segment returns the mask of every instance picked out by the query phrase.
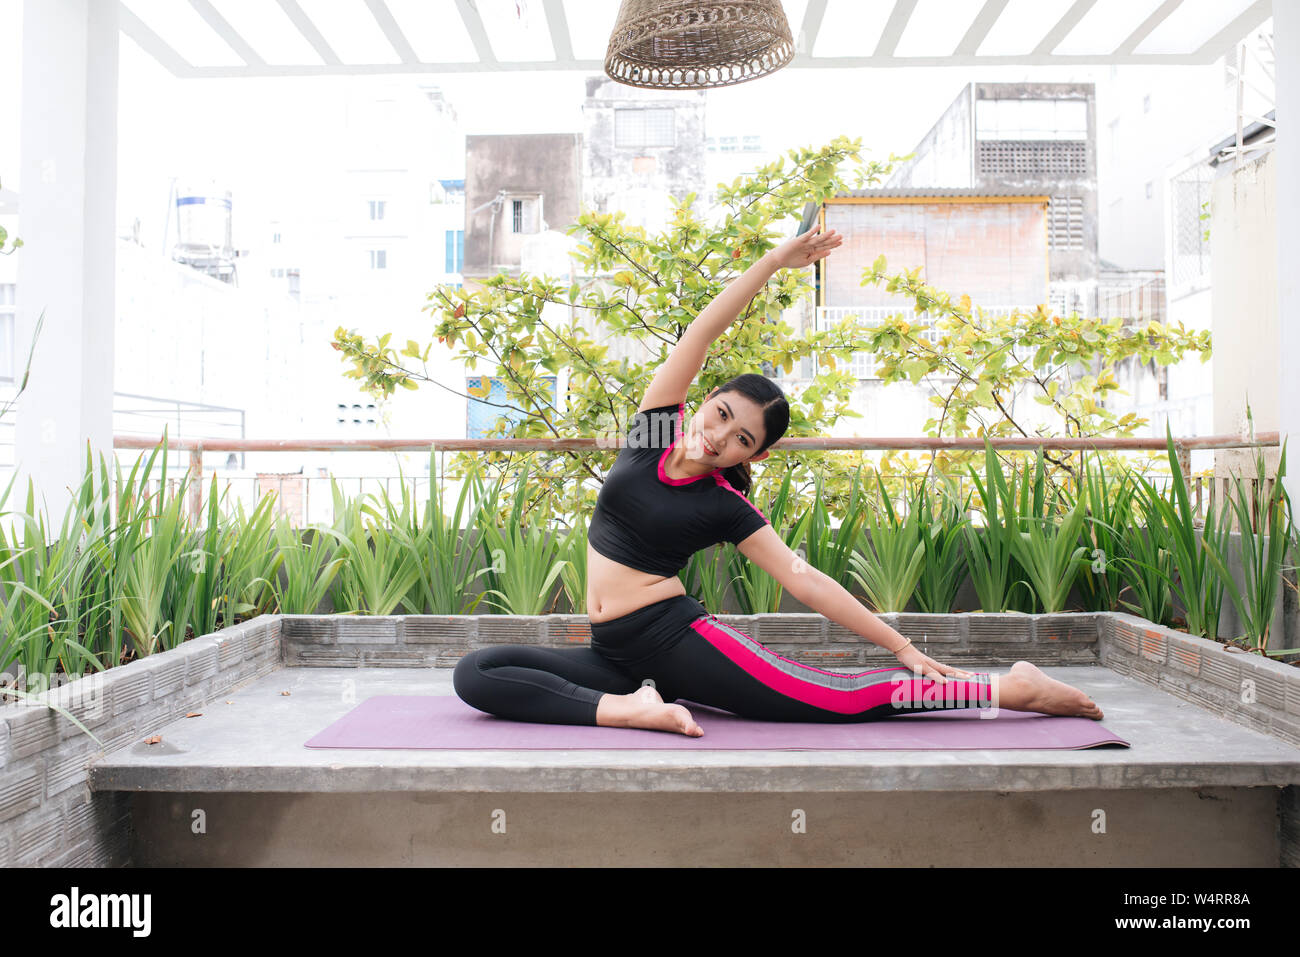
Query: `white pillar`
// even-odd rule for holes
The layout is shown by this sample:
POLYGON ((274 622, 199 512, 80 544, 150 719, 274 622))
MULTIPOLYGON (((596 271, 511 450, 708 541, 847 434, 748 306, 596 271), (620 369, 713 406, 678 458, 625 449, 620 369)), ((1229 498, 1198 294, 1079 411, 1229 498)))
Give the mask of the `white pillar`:
POLYGON ((45 503, 55 534, 84 471, 88 443, 97 470, 100 453, 109 459, 111 476, 115 298, 115 221, 117 178, 118 3, 95 0, 25 0, 23 11, 21 154, 19 192, 19 234, 25 242, 18 271, 15 364, 19 376, 31 346, 37 319, 44 313, 43 325, 33 353, 28 386, 19 398, 15 429, 17 477, 7 508, 25 503, 29 477, 35 486, 37 509, 45 503))
POLYGON ((1292 2, 1273 3, 1273 38, 1276 57, 1276 155, 1278 300, 1279 356, 1279 441, 1287 442, 1288 462, 1284 485, 1295 509, 1300 515, 1300 279, 1296 265, 1300 260, 1300 4, 1292 2))

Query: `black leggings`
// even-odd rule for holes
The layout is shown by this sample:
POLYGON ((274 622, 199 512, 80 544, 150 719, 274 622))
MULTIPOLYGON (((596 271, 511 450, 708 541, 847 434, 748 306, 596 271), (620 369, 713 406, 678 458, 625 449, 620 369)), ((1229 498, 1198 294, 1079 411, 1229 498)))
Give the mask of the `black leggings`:
POLYGON ((503 645, 473 650, 458 662, 452 675, 455 693, 477 710, 514 720, 546 723, 596 725, 597 704, 605 693, 624 695, 651 683, 666 702, 684 699, 759 720, 839 723, 864 721, 939 708, 992 707, 992 681, 987 672, 970 679, 949 678, 945 686, 899 665, 850 674, 831 672, 793 662, 773 652, 744 633, 719 621, 690 596, 675 596, 644 607, 613 621, 591 623, 591 646, 558 649, 523 645, 503 645))

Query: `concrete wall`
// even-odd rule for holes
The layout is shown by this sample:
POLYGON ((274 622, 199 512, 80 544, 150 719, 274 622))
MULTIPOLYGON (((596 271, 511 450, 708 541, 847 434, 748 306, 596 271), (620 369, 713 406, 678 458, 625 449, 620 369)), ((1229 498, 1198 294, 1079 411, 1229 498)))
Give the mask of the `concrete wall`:
POLYGON ((1055 282, 1095 283, 1098 273, 1098 222, 1096 165, 1096 122, 1093 84, 1029 83, 1010 84, 994 83, 974 84, 974 99, 1031 99, 1084 100, 1087 105, 1086 171, 1082 173, 1048 172, 982 172, 978 154, 975 159, 972 185, 978 187, 1023 187, 1042 188, 1043 192, 1054 197, 1077 197, 1083 200, 1083 241, 1081 250, 1051 248, 1051 279, 1055 282))
POLYGON ((492 275, 500 265, 518 271, 522 252, 522 235, 511 236, 511 211, 508 199, 497 212, 490 206, 479 210, 502 190, 509 194, 542 194, 542 219, 549 228, 562 230, 578 218, 581 193, 582 138, 580 134, 523 134, 466 136, 465 220, 465 277, 492 275))
POLYGON ((1208 145, 1228 134, 1235 120, 1235 86, 1220 59, 1209 65, 1183 65, 1172 71, 1156 66, 1127 66, 1113 69, 1114 78, 1098 83, 1097 102, 1099 213, 1099 250, 1102 258, 1128 269, 1162 269, 1165 265, 1166 198, 1169 176, 1183 171, 1192 161, 1178 162, 1187 153, 1204 162, 1208 145))
POLYGON ((185 641, 180 647, 76 680, 45 693, 56 703, 73 713, 103 744, 102 749, 70 720, 41 704, 24 701, 0 706, 0 866, 72 866, 117 867, 132 865, 129 851, 132 838, 131 795, 125 791, 91 791, 88 786, 88 764, 96 757, 114 749, 134 746, 169 753, 166 740, 149 746, 144 741, 175 720, 215 702, 233 689, 281 666, 280 616, 262 616, 209 635, 185 641))
MULTIPOLYGON (((1073 197, 1082 201, 1082 249, 1056 248, 1050 249, 1050 280, 1061 287, 1071 287, 1084 299, 1079 311, 1093 312, 1099 264, 1095 93, 1092 83, 976 83, 965 87, 914 150, 915 158, 890 177, 887 187, 971 187, 991 190, 1027 187, 1041 190, 1046 195, 1064 198, 1073 197), (1086 170, 1072 172, 987 170, 981 162, 981 145, 999 141, 977 139, 977 101, 994 99, 1057 100, 1083 100, 1087 105, 1086 170)), ((1046 146, 1054 141, 1035 140, 1027 142, 1046 146)))
POLYGON ((653 231, 665 225, 671 215, 670 196, 680 200, 693 191, 702 197, 705 190, 705 92, 661 91, 625 86, 602 76, 587 79, 587 96, 583 108, 585 127, 583 186, 583 202, 603 212, 624 211, 628 221, 653 231), (639 109, 672 109, 674 116, 674 140, 671 146, 618 147, 615 136, 616 111, 639 109))
POLYGON ((936 202, 833 202, 826 205, 826 226, 844 234, 844 246, 825 262, 824 305, 831 306, 881 305, 902 303, 901 297, 887 293, 882 285, 861 286, 862 270, 869 268, 878 255, 885 254, 890 272, 921 266, 924 281, 957 297, 967 293, 978 306, 1013 305, 1030 307, 1047 301, 1048 252, 1045 239, 1045 207, 1037 202, 936 202))
MULTIPOLYGON (((1246 428, 1246 404, 1249 399, 1255 432, 1280 429, 1277 375, 1259 373, 1260 363, 1270 361, 1278 339, 1278 283, 1275 154, 1271 151, 1233 171, 1228 169, 1214 181, 1210 229, 1213 281, 1211 297, 1214 344, 1214 433, 1236 433, 1246 428)), ((1219 450, 1215 457, 1215 477, 1230 474, 1254 475, 1254 450, 1219 450)), ((1280 449, 1265 449, 1268 475, 1275 475, 1280 449)))
POLYGON ((915 156, 896 170, 884 185, 889 188, 900 187, 969 187, 973 185, 973 84, 966 84, 943 114, 912 152, 915 156))

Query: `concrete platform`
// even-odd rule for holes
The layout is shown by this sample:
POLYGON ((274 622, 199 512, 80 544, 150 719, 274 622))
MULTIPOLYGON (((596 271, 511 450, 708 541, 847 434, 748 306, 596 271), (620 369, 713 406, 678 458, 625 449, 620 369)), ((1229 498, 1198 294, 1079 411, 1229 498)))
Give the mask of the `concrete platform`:
POLYGON ((677 753, 658 750, 578 751, 497 751, 308 749, 302 744, 369 696, 398 694, 453 694, 450 669, 285 667, 203 706, 201 717, 180 719, 161 729, 162 744, 135 743, 99 757, 88 766, 92 791, 373 793, 386 791, 631 792, 997 791, 1282 786, 1300 783, 1300 749, 1216 716, 1188 702, 1101 667, 1049 667, 1042 670, 1087 692, 1105 711, 1104 726, 1132 743, 1132 748, 1106 747, 1075 751, 730 751, 677 753))
POLYGON ((1279 865, 1279 799, 1284 785, 1300 783, 1300 750, 1103 667, 1046 667, 1048 673, 1086 690, 1106 711, 1105 725, 1134 745, 1074 751, 716 751, 408 751, 307 749, 303 743, 366 697, 382 694, 452 694, 450 669, 289 667, 277 670, 202 707, 203 715, 164 726, 161 745, 135 744, 100 757, 89 767, 92 790, 132 792, 131 862, 136 866, 1106 866, 1275 867, 1279 865))

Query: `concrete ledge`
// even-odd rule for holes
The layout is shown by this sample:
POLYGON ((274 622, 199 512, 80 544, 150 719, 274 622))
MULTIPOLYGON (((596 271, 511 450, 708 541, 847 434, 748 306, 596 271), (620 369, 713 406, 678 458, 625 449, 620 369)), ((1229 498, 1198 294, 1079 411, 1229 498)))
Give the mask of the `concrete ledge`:
MULTIPOLYGON (((280 616, 286 666, 334 667, 452 667, 466 652, 493 644, 510 643, 563 647, 590 642, 590 622, 586 615, 557 614, 540 616, 480 615, 358 617, 346 615, 290 615, 280 616)), ((1101 613, 1065 613, 1048 615, 968 613, 945 615, 887 613, 878 617, 936 658, 961 666, 995 665, 1025 659, 1040 665, 1099 664, 1099 644, 1103 629, 1101 613)), ((893 654, 818 613, 767 613, 751 615, 717 615, 719 619, 788 658, 810 664, 848 667, 894 661, 893 654)))
POLYGON ((1101 663, 1112 670, 1128 676, 1197 705, 1224 718, 1300 747, 1300 668, 1263 656, 1231 650, 1221 643, 1175 631, 1121 612, 1104 615, 1099 651, 1101 663))
MULTIPOLYGON (((288 793, 467 792, 603 793, 966 792, 993 793, 1221 787, 1274 789, 1278 794, 1276 830, 1283 866, 1300 864, 1300 669, 1116 613, 887 615, 880 617, 942 662, 987 669, 1027 659, 1092 694, 1105 708, 1107 725, 1139 746, 1071 752, 664 752, 475 752, 313 751, 301 743, 351 707, 342 690, 351 686, 352 701, 384 693, 452 694, 450 667, 469 650, 507 641, 567 648, 590 641, 587 616, 266 616, 185 643, 179 648, 52 689, 45 697, 72 711, 104 744, 100 748, 62 715, 30 702, 0 705, 0 864, 118 866, 131 863, 131 792, 288 793), (160 745, 142 744, 153 734, 162 734, 160 745)), ((854 671, 894 660, 892 655, 818 614, 776 614, 718 617, 789 658, 854 671)))
POLYGON ((139 824, 132 853, 141 866, 222 867, 702 867, 846 866, 851 867, 1277 867, 1274 821, 1275 788, 1170 789, 1158 791, 983 792, 869 793, 562 793, 313 794, 145 793, 132 796, 133 813, 139 824), (190 825, 196 810, 203 810, 208 830, 196 835, 190 825))
POLYGON ((251 793, 486 792, 807 792, 1050 791, 1285 786, 1300 783, 1300 750, 1214 716, 1203 710, 1100 667, 1048 669, 1048 673, 1082 688, 1104 704, 1107 727, 1134 743, 1133 748, 1101 748, 1077 751, 726 751, 616 750, 612 751, 406 750, 307 749, 304 742, 367 698, 384 694, 453 694, 449 670, 295 668, 273 672, 205 710, 202 717, 178 720, 162 730, 162 746, 136 743, 93 761, 90 781, 94 790, 251 793))
POLYGON ((0 705, 0 866, 123 866, 128 864, 132 821, 126 795, 90 789, 88 765, 94 758, 126 748, 188 714, 281 667, 280 616, 262 616, 210 635, 192 639, 174 649, 53 687, 33 700, 22 700, 0 705), (41 699, 67 709, 102 742, 102 747, 63 715, 41 704, 41 699))

